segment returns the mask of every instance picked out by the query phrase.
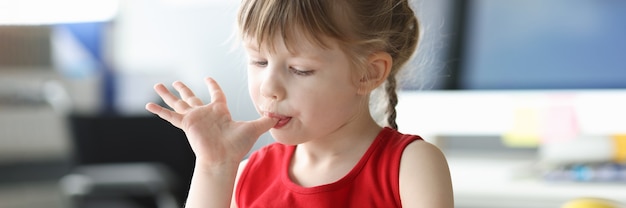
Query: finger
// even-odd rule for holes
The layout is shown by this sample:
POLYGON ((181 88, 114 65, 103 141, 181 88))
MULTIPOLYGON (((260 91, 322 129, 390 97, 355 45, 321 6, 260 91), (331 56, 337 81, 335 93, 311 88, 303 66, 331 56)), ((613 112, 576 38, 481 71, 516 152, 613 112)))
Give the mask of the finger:
POLYGON ((182 99, 192 106, 198 106, 203 105, 202 101, 197 97, 196 96, 190 88, 183 83, 179 81, 177 81, 172 84, 175 88, 180 94, 182 99))
POLYGON ((172 108, 177 112, 183 112, 191 106, 184 101, 180 99, 169 91, 163 84, 158 84, 154 86, 154 88, 157 93, 163 100, 166 104, 172 108))
POLYGON ((278 119, 273 118, 265 116, 262 116, 261 118, 251 121, 247 122, 249 130, 250 133, 257 137, 266 132, 276 125, 278 121, 278 119))
POLYGON ((209 77, 208 76, 205 80, 205 82, 208 87, 212 103, 215 102, 219 102, 226 103, 226 98, 224 93, 221 88, 215 80, 209 77))
POLYGON ((148 103, 147 105, 146 103, 145 109, 152 113, 157 115, 163 119, 169 122, 173 125, 179 128, 180 128, 180 124, 182 120, 182 115, 162 107, 156 104, 152 103, 148 103))

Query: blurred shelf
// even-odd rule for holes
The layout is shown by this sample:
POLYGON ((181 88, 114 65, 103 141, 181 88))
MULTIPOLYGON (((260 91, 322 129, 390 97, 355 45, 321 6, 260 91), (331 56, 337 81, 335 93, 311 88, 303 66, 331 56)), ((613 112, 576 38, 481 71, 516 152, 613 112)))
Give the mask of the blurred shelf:
POLYGON ((626 185, 622 184, 598 183, 566 182, 555 183, 539 180, 535 177, 528 176, 525 171, 535 163, 533 159, 501 157, 495 154, 489 157, 452 154, 448 156, 455 197, 455 204, 459 207, 504 208, 549 208, 559 207, 569 200, 580 197, 598 197, 617 201, 626 204, 626 185))

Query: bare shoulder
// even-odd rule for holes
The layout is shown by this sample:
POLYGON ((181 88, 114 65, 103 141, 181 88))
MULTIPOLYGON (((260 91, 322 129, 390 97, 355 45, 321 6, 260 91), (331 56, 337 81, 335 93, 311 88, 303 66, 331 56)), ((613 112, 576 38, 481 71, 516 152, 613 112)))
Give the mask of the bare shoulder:
POLYGON ((402 156, 400 166, 400 194, 403 207, 424 207, 447 208, 453 208, 453 193, 449 170, 446 158, 440 149, 433 144, 423 141, 415 141, 408 145, 405 149, 402 156))

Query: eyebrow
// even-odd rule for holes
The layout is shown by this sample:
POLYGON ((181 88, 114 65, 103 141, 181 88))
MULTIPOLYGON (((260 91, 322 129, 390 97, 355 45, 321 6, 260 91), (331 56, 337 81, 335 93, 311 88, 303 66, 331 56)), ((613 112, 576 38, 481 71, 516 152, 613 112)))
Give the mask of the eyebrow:
POLYGON ((317 62, 323 62, 328 61, 328 58, 322 54, 314 54, 308 53, 304 54, 300 53, 295 53, 297 54, 293 54, 294 59, 295 58, 299 58, 311 60, 317 62))
MULTIPOLYGON (((316 62, 324 62, 328 60, 327 58, 329 58, 322 52, 328 49, 320 50, 315 50, 320 53, 311 53, 305 48, 307 47, 297 47, 297 45, 293 53, 290 52, 292 58, 299 58, 312 60, 316 62), (305 51, 303 52, 297 52, 299 51, 305 51)), ((245 41, 244 47, 252 51, 257 53, 261 53, 259 48, 258 45, 249 41, 245 41)))

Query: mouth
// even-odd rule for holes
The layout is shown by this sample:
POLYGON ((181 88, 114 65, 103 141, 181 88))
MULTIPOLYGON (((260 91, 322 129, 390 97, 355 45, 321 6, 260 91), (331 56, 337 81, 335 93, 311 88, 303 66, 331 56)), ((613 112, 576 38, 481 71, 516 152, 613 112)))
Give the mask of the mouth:
POLYGON ((274 113, 269 113, 269 112, 265 114, 268 116, 268 117, 278 119, 278 121, 274 126, 273 128, 278 129, 288 124, 292 117, 285 116, 274 113))

